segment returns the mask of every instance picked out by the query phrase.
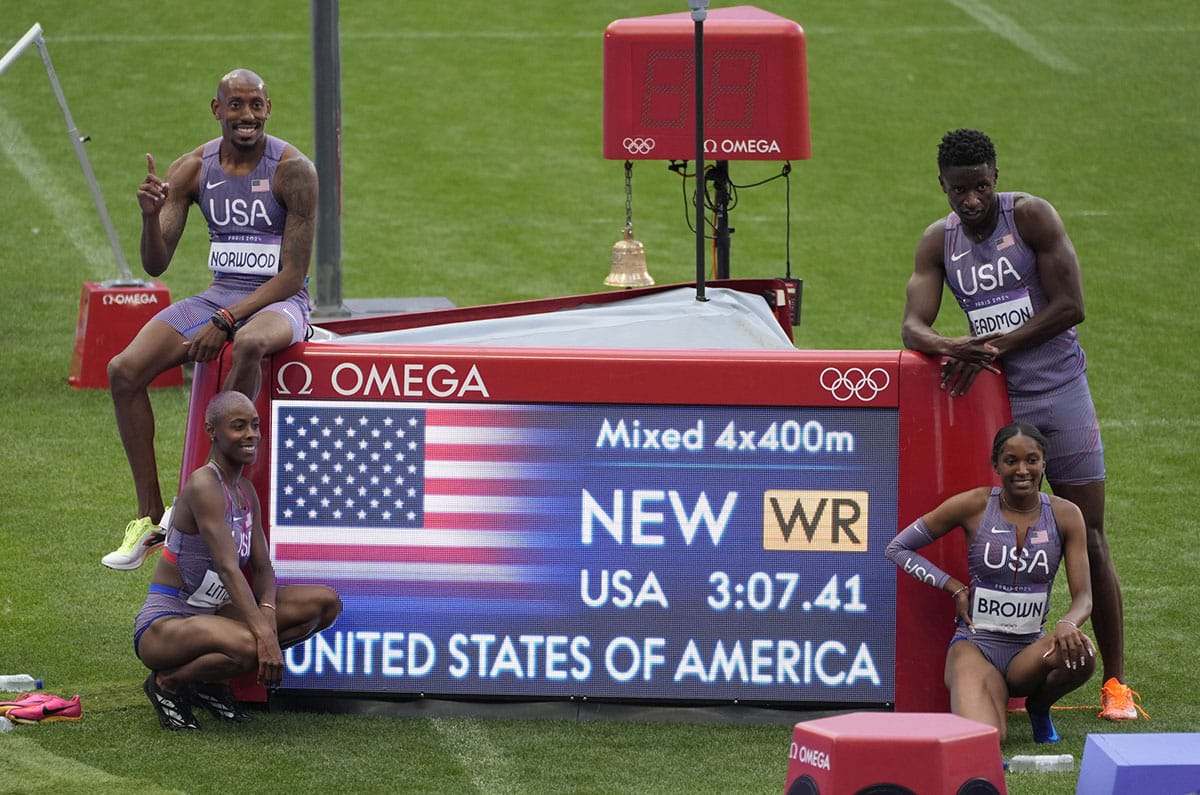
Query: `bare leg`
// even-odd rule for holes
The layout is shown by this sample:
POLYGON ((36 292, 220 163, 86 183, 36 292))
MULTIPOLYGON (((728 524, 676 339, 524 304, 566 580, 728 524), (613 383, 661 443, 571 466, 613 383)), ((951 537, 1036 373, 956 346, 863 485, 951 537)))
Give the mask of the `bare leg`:
POLYGON ((1027 647, 1013 659, 1006 676, 1007 683, 1012 693, 1026 696, 1027 709, 1032 712, 1044 713, 1063 696, 1085 684, 1095 672, 1095 658, 1089 655, 1079 660, 1071 661, 1074 667, 1067 667, 1053 646, 1052 640, 1046 636, 1027 647))
POLYGON ((1093 598, 1092 623, 1103 664, 1103 679, 1115 678, 1124 684, 1123 651, 1123 599, 1117 574, 1109 550, 1104 528, 1105 484, 1102 480, 1083 484, 1051 484, 1055 494, 1077 505, 1083 516, 1087 530, 1088 554, 1093 598))
POLYGON ((292 344, 292 328, 285 316, 273 311, 263 311, 252 317, 237 333, 231 346, 231 357, 230 370, 223 385, 224 390, 236 390, 255 400, 261 387, 261 362, 264 356, 282 350, 292 344))
POLYGON ((983 655, 975 645, 968 641, 960 641, 953 644, 948 651, 945 669, 945 683, 950 693, 951 710, 954 714, 993 726, 998 730, 1000 743, 1006 739, 1008 689, 1002 675, 983 655))
POLYGON ((179 692, 185 687, 194 682, 223 682, 245 672, 237 660, 223 653, 215 652, 199 656, 190 662, 180 666, 156 671, 156 680, 159 686, 171 692, 179 692))
POLYGON ((154 444, 155 422, 147 387, 156 376, 186 361, 184 338, 165 323, 151 319, 126 349, 112 359, 107 367, 117 426, 131 468, 137 500, 138 517, 148 517, 156 523, 162 518, 164 507, 158 475, 154 444))
MULTIPOLYGON (((215 615, 164 618, 154 622, 144 633, 138 645, 138 656, 147 667, 159 673, 159 684, 172 692, 193 681, 219 681, 258 669, 258 648, 256 640, 236 608, 228 603, 215 615)), ((277 630, 281 648, 292 646, 333 623, 341 611, 342 605, 336 592, 324 586, 283 586, 276 593, 277 630)))
POLYGON ((302 642, 317 632, 331 625, 342 611, 341 599, 335 591, 325 586, 295 585, 280 587, 277 592, 277 631, 281 648, 288 648, 302 642))
POLYGON ((222 680, 254 669, 257 665, 257 644, 246 624, 218 615, 198 615, 196 616, 163 618, 156 621, 146 630, 138 644, 138 656, 146 666, 157 673, 159 684, 171 692, 177 692, 189 682, 222 680))
POLYGON ((119 396, 114 388, 114 404, 117 426, 132 473, 137 504, 136 517, 147 517, 156 522, 163 516, 164 504, 157 469, 154 441, 155 427, 152 405, 147 393, 143 390, 119 396))

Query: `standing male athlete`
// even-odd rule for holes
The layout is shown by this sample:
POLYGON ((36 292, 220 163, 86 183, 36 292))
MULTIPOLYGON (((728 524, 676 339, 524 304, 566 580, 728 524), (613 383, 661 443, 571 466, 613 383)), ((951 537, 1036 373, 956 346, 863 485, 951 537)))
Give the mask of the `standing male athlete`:
POLYGON ((1086 360, 1074 327, 1085 318, 1078 257, 1056 210, 1043 199, 1024 193, 996 191, 996 152, 990 138, 977 130, 959 129, 946 133, 938 148, 939 182, 953 212, 927 227, 916 249, 914 271, 908 283, 901 336, 905 347, 932 356, 946 357, 941 386, 953 396, 966 393, 980 370, 1002 360, 1013 418, 1037 426, 1048 438, 1046 476, 1055 494, 1077 504, 1085 520, 1094 605, 1091 617, 1104 668, 1101 717, 1111 720, 1137 719, 1139 710, 1123 677, 1123 598, 1104 532, 1105 468, 1100 432, 1086 377, 1086 360), (933 328, 941 303, 944 281, 969 319, 970 334, 960 337, 944 337, 933 328))
POLYGON ((305 337, 310 306, 306 285, 316 222, 318 182, 314 164, 293 146, 264 132, 272 108, 263 79, 247 69, 235 69, 221 78, 211 108, 222 135, 181 156, 170 167, 164 181, 156 175, 154 159, 147 153, 148 174, 136 192, 143 220, 140 248, 142 267, 152 278, 161 275, 170 263, 183 232, 191 203, 197 204, 208 224, 211 244, 207 263, 214 279, 204 293, 184 299, 160 311, 108 365, 116 422, 131 468, 137 496, 137 518, 128 524, 122 545, 101 561, 112 569, 135 569, 163 542, 164 508, 154 449, 155 422, 147 387, 156 376, 187 361, 213 361, 228 343, 230 370, 222 388, 255 397, 261 385, 261 357, 282 350, 305 337))

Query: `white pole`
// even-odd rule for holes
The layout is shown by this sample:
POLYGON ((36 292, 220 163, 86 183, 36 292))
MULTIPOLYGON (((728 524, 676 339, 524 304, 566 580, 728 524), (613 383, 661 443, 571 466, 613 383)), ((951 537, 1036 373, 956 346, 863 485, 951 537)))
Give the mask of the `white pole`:
POLYGON ((35 23, 30 29, 0 60, 0 74, 2 74, 15 59, 32 43, 41 39, 42 29, 39 23, 35 23))
POLYGON ((83 144, 88 138, 80 136, 70 113, 65 96, 57 79, 43 36, 41 25, 36 22, 23 38, 0 59, 0 74, 31 44, 35 44, 40 50, 43 62, 66 124, 68 133, 108 237, 120 270, 120 278, 105 283, 109 285, 132 286, 144 286, 149 284, 143 280, 133 278, 117 237, 85 149, 83 144))

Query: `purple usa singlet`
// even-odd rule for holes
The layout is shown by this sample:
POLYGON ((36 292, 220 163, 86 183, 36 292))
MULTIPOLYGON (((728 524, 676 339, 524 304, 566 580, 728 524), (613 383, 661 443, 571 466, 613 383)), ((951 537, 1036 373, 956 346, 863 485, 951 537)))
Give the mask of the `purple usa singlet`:
POLYGON ((199 187, 199 204, 210 230, 210 249, 208 264, 216 279, 234 278, 252 288, 280 271, 280 247, 287 211, 275 198, 272 181, 287 143, 280 139, 267 135, 265 151, 254 171, 245 177, 232 177, 223 171, 220 164, 220 138, 207 142, 203 150, 199 187))
POLYGON ((971 616, 976 629, 1030 636, 1040 632, 1050 606, 1050 590, 1062 557, 1062 543, 1048 495, 1039 494, 1041 509, 1035 522, 1029 525, 1023 544, 1017 547, 1017 528, 1005 520, 999 502, 1000 489, 994 486, 967 553, 971 587, 971 616))
MULTIPOLYGON (((1015 192, 998 193, 1000 211, 996 229, 987 240, 975 245, 963 230, 959 217, 953 212, 945 220, 944 251, 945 279, 951 291, 968 318, 971 334, 975 336, 996 332, 1008 332, 1020 327, 1048 304, 1037 269, 1036 256, 1018 233, 1013 217, 1015 192)), ((1042 394, 1069 383, 1086 370, 1086 357, 1079 343, 1076 329, 1072 327, 1035 348, 1007 355, 1003 359, 1008 390, 1013 395, 1042 394)))
MULTIPOLYGON (((183 583, 178 595, 190 605, 214 610, 229 600, 228 592, 214 568, 211 554, 206 541, 199 533, 189 534, 180 532, 173 525, 168 529, 163 555, 178 567, 183 583)), ((248 498, 239 483, 237 490, 241 497, 241 506, 217 466, 211 460, 207 465, 216 473, 226 497, 226 510, 225 519, 237 550, 239 566, 245 566, 249 560, 253 533, 253 516, 248 498)))

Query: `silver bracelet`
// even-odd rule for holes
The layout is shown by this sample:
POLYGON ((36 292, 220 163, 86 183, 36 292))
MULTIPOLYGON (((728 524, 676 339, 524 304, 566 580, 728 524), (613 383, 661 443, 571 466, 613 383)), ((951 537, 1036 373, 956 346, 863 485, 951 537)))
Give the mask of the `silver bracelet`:
POLYGON ((951 594, 952 598, 956 598, 958 594, 969 589, 967 585, 963 585, 958 589, 951 594))
POLYGON ((1055 623, 1066 623, 1073 627, 1073 628, 1077 630, 1079 629, 1078 625, 1074 622, 1070 620, 1064 618, 1059 620, 1055 623))

